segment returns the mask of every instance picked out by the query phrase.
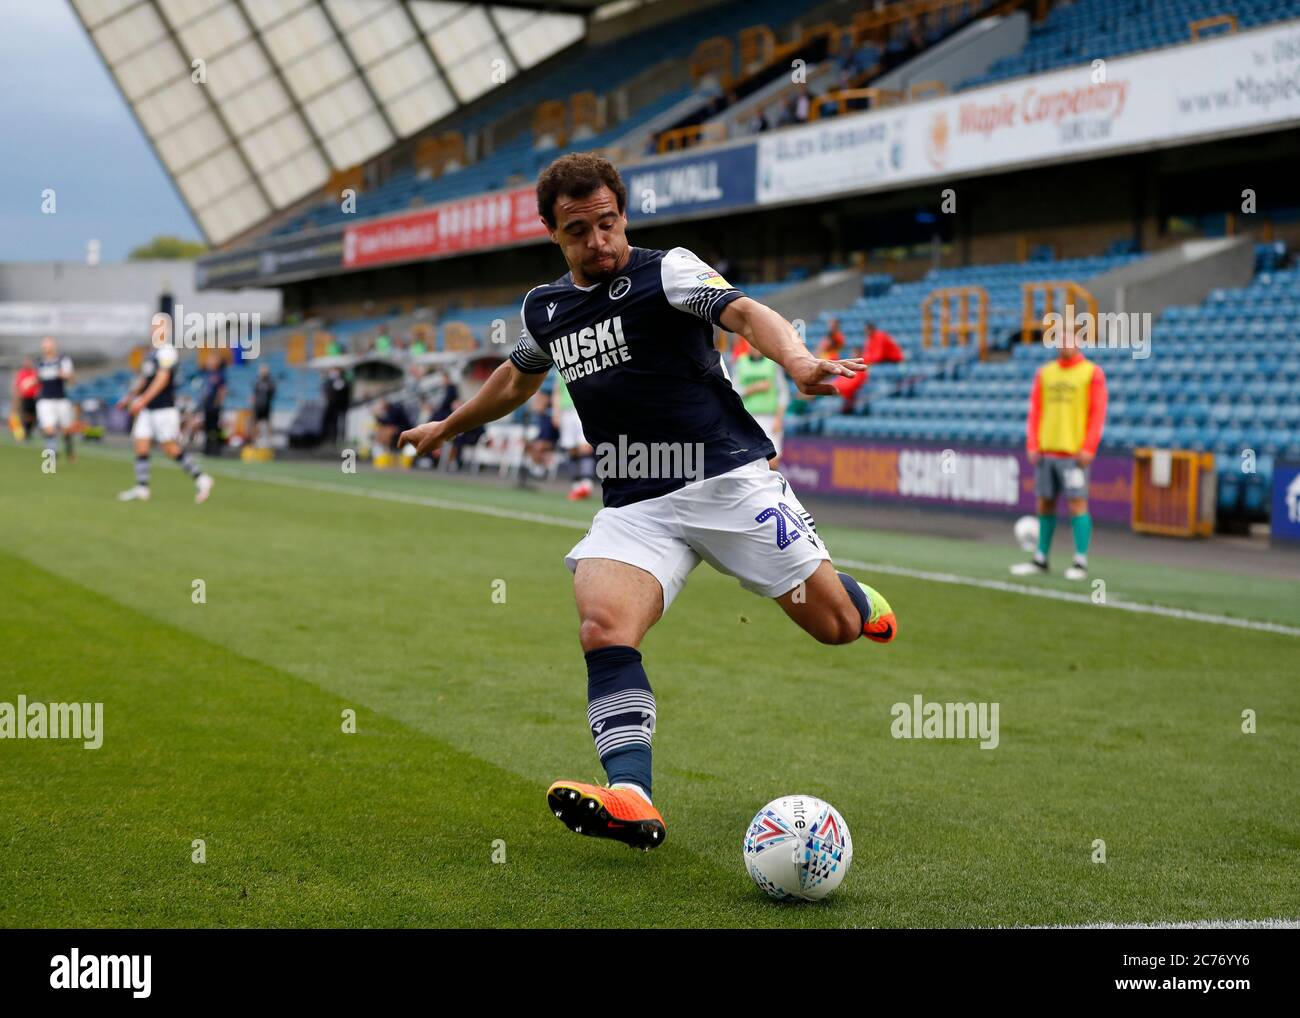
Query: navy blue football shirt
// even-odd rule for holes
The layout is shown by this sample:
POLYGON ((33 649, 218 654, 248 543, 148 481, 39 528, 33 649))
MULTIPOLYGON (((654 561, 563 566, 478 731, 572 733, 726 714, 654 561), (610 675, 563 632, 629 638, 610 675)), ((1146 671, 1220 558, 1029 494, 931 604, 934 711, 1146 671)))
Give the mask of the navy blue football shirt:
POLYGON ((771 441, 746 409, 728 377, 712 337, 724 308, 744 294, 687 249, 654 250, 632 247, 627 263, 614 279, 579 288, 570 275, 530 290, 522 304, 523 333, 509 358, 521 372, 540 373, 556 368, 567 384, 588 443, 594 448, 606 507, 623 506, 668 493, 701 478, 714 476, 776 454, 771 441), (702 450, 702 460, 688 476, 631 476, 639 471, 605 472, 600 467, 615 450, 665 444, 702 450))

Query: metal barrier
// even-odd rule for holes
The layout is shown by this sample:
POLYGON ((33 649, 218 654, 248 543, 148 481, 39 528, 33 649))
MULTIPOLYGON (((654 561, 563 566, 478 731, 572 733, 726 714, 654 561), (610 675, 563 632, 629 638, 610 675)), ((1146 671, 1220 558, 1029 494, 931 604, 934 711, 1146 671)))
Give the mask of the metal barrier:
POLYGON ((924 348, 929 348, 934 331, 933 317, 935 304, 939 306, 939 321, 938 336, 940 346, 947 348, 949 336, 954 336, 958 345, 965 345, 973 334, 978 345, 981 361, 987 358, 988 291, 976 285, 935 289, 922 300, 922 342, 924 348), (953 321, 951 303, 955 299, 958 303, 957 321, 953 321), (972 299, 975 303, 975 319, 971 319, 972 299))
POLYGON ((1095 331, 1098 308, 1096 299, 1085 287, 1073 281, 1037 281, 1023 284, 1022 342, 1034 341, 1035 334, 1043 329, 1046 316, 1055 312, 1058 291, 1062 298, 1062 313, 1068 308, 1078 309, 1081 303, 1091 315, 1095 331), (1035 298, 1040 295, 1045 299, 1042 315, 1037 314, 1035 298))
POLYGON ((1230 31, 1223 34, 1235 34, 1238 30, 1238 24, 1236 16, 1231 14, 1221 14, 1192 21, 1188 25, 1190 37, 1193 41, 1198 40, 1203 30, 1226 25, 1230 26, 1230 31))
POLYGON ((844 102, 860 99, 868 100, 872 109, 894 105, 903 101, 904 95, 901 91, 871 87, 872 88, 844 89, 825 93, 812 101, 809 114, 809 120, 819 120, 823 106, 833 103, 844 102))
POLYGON ((657 152, 664 153, 701 145, 714 144, 727 139, 727 126, 725 122, 719 121, 691 125, 666 131, 660 135, 657 146, 657 152))
POLYGON ((702 79, 710 76, 715 77, 723 89, 729 87, 732 81, 732 56, 733 50, 731 41, 725 37, 719 36, 700 41, 691 59, 690 70, 692 83, 698 87, 702 79))
POLYGON ((1133 475, 1132 529, 1137 532, 1184 537, 1208 536, 1213 532, 1216 508, 1216 477, 1213 454, 1182 450, 1163 450, 1141 448, 1134 451, 1133 475))
POLYGON ((567 140, 567 106, 562 100, 548 100, 538 104, 535 110, 533 120, 533 136, 535 143, 546 137, 552 138, 557 146, 563 146, 567 140))
POLYGON ((942 82, 933 80, 913 83, 909 88, 908 101, 916 101, 927 98, 943 96, 947 94, 947 86, 942 82))

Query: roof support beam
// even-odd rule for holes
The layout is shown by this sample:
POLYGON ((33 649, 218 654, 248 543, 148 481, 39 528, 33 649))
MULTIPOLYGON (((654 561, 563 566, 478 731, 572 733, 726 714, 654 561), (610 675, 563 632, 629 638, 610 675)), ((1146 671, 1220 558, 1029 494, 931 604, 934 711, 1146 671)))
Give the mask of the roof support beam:
POLYGON ((399 140, 402 136, 397 130, 389 117, 386 109, 373 89, 363 70, 357 62, 346 38, 331 13, 325 0, 317 0, 318 6, 339 42, 342 50, 386 127, 393 141, 399 140))
POLYGON ((449 94, 458 106, 463 106, 456 92, 446 71, 434 50, 405 2, 399 3, 416 37, 423 46, 449 94))
MULTIPOLYGON (((208 91, 205 84, 194 85, 203 89, 203 97, 218 123, 226 135, 229 146, 236 154, 247 171, 249 176, 266 205, 268 211, 273 211, 277 208, 264 186, 260 177, 252 165, 220 108, 208 91)), ((177 33, 174 26, 156 0, 148 0, 164 27, 168 36, 188 66, 192 68, 195 58, 187 49, 177 33)))
POLYGON ((292 108, 303 124, 326 167, 332 166, 327 150, 290 85, 284 77, 280 66, 266 46, 262 33, 256 29, 246 9, 244 0, 231 0, 271 69, 273 74, 288 98, 292 108))

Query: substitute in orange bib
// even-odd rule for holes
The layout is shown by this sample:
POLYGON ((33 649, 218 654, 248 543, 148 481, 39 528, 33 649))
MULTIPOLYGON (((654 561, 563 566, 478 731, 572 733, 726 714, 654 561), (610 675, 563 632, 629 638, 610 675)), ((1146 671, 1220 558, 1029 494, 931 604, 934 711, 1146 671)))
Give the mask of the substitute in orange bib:
POLYGON ((1107 400, 1105 377, 1101 367, 1085 358, 1079 349, 1079 330, 1072 328, 1063 331, 1058 357, 1038 369, 1031 392, 1027 428, 1027 455, 1035 470, 1035 488, 1039 526, 1038 546, 1031 562, 1013 564, 1011 571, 1017 576, 1049 573, 1048 557, 1056 523, 1056 502, 1064 494, 1070 511, 1075 550, 1074 561, 1064 574, 1068 580, 1084 580, 1087 576, 1087 556, 1091 539, 1092 523, 1087 504, 1090 467, 1102 438, 1107 400))

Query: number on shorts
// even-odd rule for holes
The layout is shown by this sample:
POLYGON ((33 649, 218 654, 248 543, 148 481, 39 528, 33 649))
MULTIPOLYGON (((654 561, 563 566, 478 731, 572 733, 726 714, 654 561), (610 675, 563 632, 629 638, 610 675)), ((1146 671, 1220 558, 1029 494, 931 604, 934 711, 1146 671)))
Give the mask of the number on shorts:
POLYGON ((803 520, 784 503, 779 501, 778 507, 768 507, 755 516, 755 520, 760 523, 773 518, 776 524, 776 542, 779 549, 784 549, 803 534, 807 534, 807 527, 803 520), (790 534, 787 529, 787 519, 794 523, 798 532, 790 534))

